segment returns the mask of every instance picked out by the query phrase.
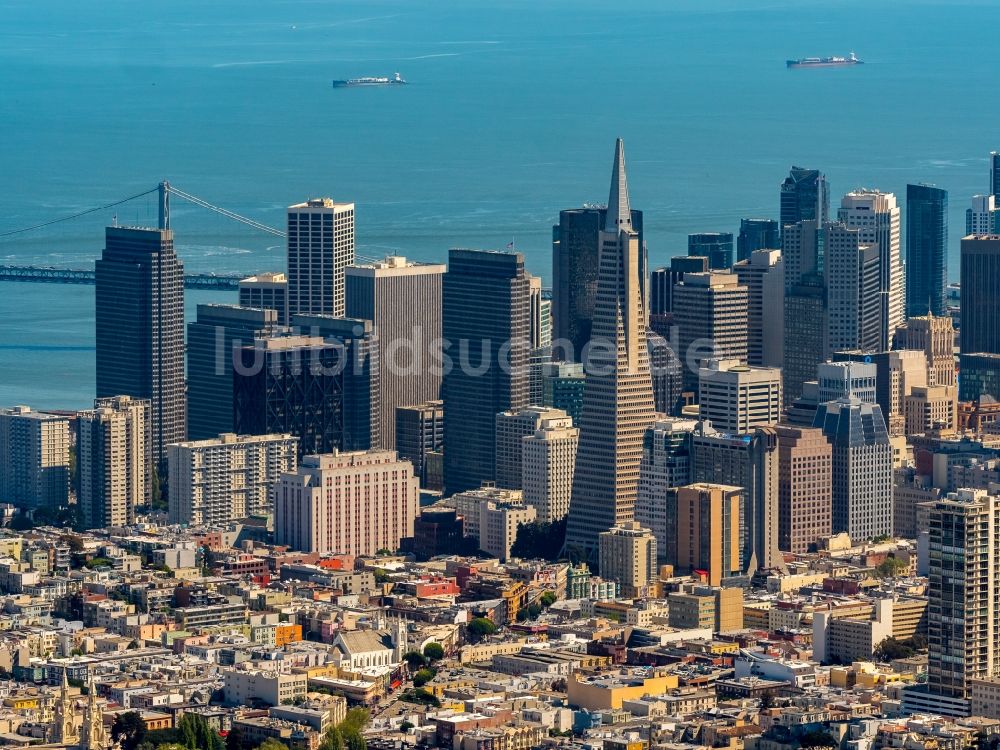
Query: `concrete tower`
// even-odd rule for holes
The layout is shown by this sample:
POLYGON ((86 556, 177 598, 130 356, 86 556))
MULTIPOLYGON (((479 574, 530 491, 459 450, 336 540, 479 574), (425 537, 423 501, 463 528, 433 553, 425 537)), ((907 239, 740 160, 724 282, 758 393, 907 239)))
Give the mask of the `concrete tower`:
POLYGON ((590 349, 584 360, 587 372, 578 456, 567 528, 566 547, 594 555, 600 533, 633 519, 644 433, 654 420, 654 406, 647 347, 645 301, 642 293, 640 240, 632 226, 622 140, 617 140, 606 224, 601 239, 598 285, 590 349))

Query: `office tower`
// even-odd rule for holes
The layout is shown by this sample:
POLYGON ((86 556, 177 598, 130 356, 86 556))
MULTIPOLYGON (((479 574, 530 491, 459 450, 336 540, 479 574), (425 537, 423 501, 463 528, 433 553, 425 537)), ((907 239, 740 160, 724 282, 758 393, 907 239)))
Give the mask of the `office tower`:
POLYGON ((691 481, 725 484, 742 487, 741 528, 741 559, 743 573, 751 576, 759 569, 782 569, 785 565, 778 546, 778 457, 776 432, 773 427, 757 427, 749 435, 737 436, 718 431, 703 421, 698 423, 691 439, 692 464, 691 481))
POLYGON ((959 383, 959 400, 963 402, 977 402, 983 397, 991 398, 1000 402, 1000 354, 982 353, 961 355, 961 377, 959 383))
POLYGON ((364 449, 371 444, 369 396, 365 393, 371 388, 370 378, 352 373, 349 347, 334 341, 329 342, 318 336, 288 335, 261 338, 241 349, 241 366, 234 371, 233 402, 235 432, 245 435, 291 434, 299 439, 299 455, 345 450, 364 449))
MULTIPOLYGON (((552 307, 553 339, 571 342, 573 351, 557 351, 556 356, 582 363, 583 348, 591 340, 591 329, 598 284, 598 274, 601 234, 607 223, 607 208, 585 207, 560 211, 559 224, 553 226, 552 307)), ((642 225, 642 212, 634 209, 631 213, 632 226, 639 237, 640 265, 645 275, 645 254, 642 225)))
POLYGON ((171 445, 168 449, 169 477, 168 517, 171 523, 190 525, 226 525, 243 518, 272 516, 271 487, 286 473, 296 472, 299 440, 290 434, 275 434, 251 436, 226 433, 212 439, 193 441, 171 445))
POLYGON ((847 532, 852 541, 859 543, 890 533, 892 524, 893 454, 881 407, 877 404, 867 404, 852 396, 819 405, 813 426, 821 429, 832 446, 832 529, 834 533, 847 532))
POLYGON ((288 282, 285 274, 269 272, 259 274, 240 280, 239 285, 239 306, 253 308, 274 310, 277 314, 276 318, 279 325, 288 325, 289 320, 288 307, 288 282))
POLYGON ((546 365, 552 363, 552 352, 551 300, 543 290, 541 277, 529 276, 529 370, 528 379, 529 385, 528 404, 538 405, 542 403, 543 395, 543 380, 546 365))
POLYGON ((955 339, 953 322, 950 316, 938 317, 934 315, 909 317, 897 336, 897 348, 908 350, 921 350, 925 352, 928 368, 928 385, 937 385, 952 386, 956 385, 955 359, 954 350, 955 339))
POLYGON ((941 316, 948 314, 944 292, 947 284, 948 215, 948 192, 930 185, 920 185, 907 184, 906 241, 906 318, 930 314, 941 316))
POLYGON ((441 317, 442 283, 446 265, 417 263, 399 256, 388 256, 383 261, 345 268, 346 317, 371 320, 378 334, 381 390, 380 425, 380 447, 396 449, 395 436, 396 408, 440 398, 441 370, 435 367, 433 348, 442 336, 441 317))
POLYGON ((681 572, 704 571, 706 583, 717 587, 727 580, 742 574, 740 519, 744 491, 741 487, 715 483, 694 483, 672 490, 676 504, 676 525, 677 555, 675 559, 667 559, 681 572))
POLYGON ((583 407, 583 396, 585 384, 584 366, 580 363, 552 362, 542 364, 542 405, 563 410, 573 419, 574 425, 579 425, 583 407))
POLYGON ((778 519, 779 523, 778 540, 779 549, 798 554, 807 553, 820 539, 831 536, 832 524, 832 448, 820 429, 782 426, 777 426, 779 479, 778 519))
POLYGON ((956 425, 957 396, 956 389, 951 386, 935 386, 931 387, 915 387, 904 400, 905 434, 909 436, 935 432, 945 433, 954 432, 956 425))
POLYGON ((341 450, 366 450, 378 446, 380 439, 380 407, 382 392, 380 379, 382 371, 380 364, 380 340, 374 323, 367 319, 340 318, 322 315, 297 314, 291 317, 292 326, 304 335, 323 337, 324 342, 337 344, 344 347, 344 440, 341 450))
POLYGON ((963 489, 931 504, 929 516, 928 661, 926 686, 909 687, 904 695, 904 705, 910 710, 928 710, 953 716, 962 716, 971 713, 968 701, 970 681, 995 678, 1000 671, 1000 614, 996 589, 1000 580, 1000 556, 995 543, 1000 530, 1000 498, 988 495, 987 491, 963 489))
POLYGON ((636 502, 635 519, 642 527, 650 529, 657 541, 657 547, 660 557, 666 559, 676 559, 677 546, 676 533, 675 499, 670 490, 691 483, 691 438, 697 423, 693 420, 674 418, 656 421, 648 430, 644 444, 636 502))
POLYGON ((672 302, 674 285, 682 281, 685 273, 700 273, 709 271, 709 259, 704 256, 673 256, 669 267, 663 267, 652 271, 650 279, 650 316, 661 316, 672 312, 673 308, 672 302))
POLYGON ((777 424, 780 418, 782 402, 781 395, 781 368, 750 367, 737 360, 709 359, 699 370, 699 400, 700 418, 711 422, 716 429, 735 435, 749 434, 755 427, 777 424))
POLYGON ((817 404, 835 400, 849 396, 853 396, 866 403, 878 403, 878 366, 873 361, 849 361, 824 362, 817 365, 817 404))
POLYGON ((784 281, 780 250, 763 249, 754 251, 750 257, 737 263, 733 269, 741 285, 747 286, 749 303, 748 312, 748 364, 755 366, 782 367, 783 358, 784 318, 784 281))
POLYGON ((79 483, 78 502, 84 527, 90 529, 124 526, 135 522, 137 506, 148 506, 152 499, 152 452, 150 406, 149 400, 120 396, 95 400, 94 409, 79 412, 77 422, 77 443, 79 483))
POLYGON ((747 287, 741 284, 735 274, 720 272, 703 273, 685 274, 684 280, 674 288, 674 319, 677 326, 678 356, 683 366, 684 390, 696 390, 698 382, 698 367, 709 358, 748 360, 748 317, 749 297, 747 287))
POLYGON ((683 366, 665 338, 650 331, 647 338, 655 412, 663 414, 673 414, 681 409, 683 392, 683 366))
POLYGON ((444 444, 444 482, 447 493, 477 488, 494 477, 495 457, 495 418, 498 413, 526 406, 529 392, 528 362, 530 345, 530 276, 525 272, 523 255, 516 253, 454 249, 449 254, 449 267, 443 281, 443 335, 446 353, 454 365, 444 374, 442 394, 445 403, 444 444))
POLYGON ((882 343, 882 294, 880 290, 880 253, 877 245, 862 244, 860 231, 837 224, 828 224, 825 228, 828 325, 828 345, 832 351, 852 349, 881 351, 887 348, 882 343))
POLYGON ((786 226, 805 221, 815 222, 817 227, 822 226, 829 218, 829 194, 825 176, 819 171, 792 166, 790 174, 783 182, 780 189, 780 223, 783 235, 786 226))
POLYGON ((962 355, 981 353, 1000 354, 1000 236, 969 236, 961 240, 961 306, 960 351, 962 355))
POLYGON ((999 199, 993 195, 974 195, 971 200, 971 205, 966 211, 966 235, 988 235, 998 233, 998 216, 1000 216, 1000 207, 997 202, 999 199))
POLYGON ((815 221, 806 221, 784 226, 782 241, 782 264, 785 288, 784 299, 783 382, 786 405, 791 404, 803 394, 803 384, 814 379, 816 365, 828 358, 826 282, 823 273, 823 254, 815 221))
POLYGON ((518 526, 536 521, 536 511, 534 507, 525 504, 521 491, 497 488, 491 485, 485 485, 481 488, 458 493, 431 507, 436 508, 443 506, 453 507, 462 519, 464 536, 478 539, 478 548, 505 561, 510 557, 511 549, 516 539, 518 526))
POLYGON ((905 281, 900 239, 900 211, 894 194, 864 189, 845 194, 838 212, 838 220, 849 228, 859 230, 859 244, 877 245, 879 254, 881 307, 881 333, 879 349, 890 349, 897 328, 905 321, 905 281))
POLYGON ((505 411, 495 415, 495 483, 497 487, 508 489, 521 489, 522 473, 522 446, 524 438, 535 433, 547 420, 560 419, 570 419, 564 411, 540 406, 528 406, 523 408, 505 411))
POLYGON ((440 451, 443 445, 444 423, 444 411, 443 402, 439 400, 432 400, 420 404, 396 407, 396 441, 398 457, 402 460, 410 460, 414 467, 414 475, 418 477, 422 487, 427 487, 426 457, 429 452, 440 451))
POLYGON ((743 218, 740 224, 740 229, 737 239, 737 261, 749 260, 754 252, 762 250, 780 249, 780 226, 778 222, 772 219, 763 219, 743 218))
POLYGON ((287 207, 288 314, 321 314, 339 316, 345 315, 345 269, 355 262, 355 203, 336 203, 331 198, 317 198, 287 207))
POLYGON ((861 363, 850 367, 853 373, 856 367, 871 363, 876 369, 875 387, 876 391, 876 400, 881 408, 890 436, 903 435, 905 426, 904 406, 906 397, 912 393, 914 388, 928 386, 928 369, 925 354, 918 350, 894 350, 882 352, 871 352, 855 350, 834 352, 833 357, 835 361, 861 363))
POLYGON ((543 419, 537 430, 532 434, 522 439, 522 483, 524 503, 535 508, 538 520, 549 523, 561 520, 568 514, 569 510, 579 437, 579 429, 574 427, 570 417, 563 417, 543 419))
POLYGON ((657 581, 657 541, 651 532, 632 521, 625 521, 599 534, 599 568, 602 578, 618 582, 623 597, 641 597, 647 595, 651 585, 657 581))
POLYGON ((688 256, 701 257, 707 257, 710 270, 729 270, 733 264, 733 233, 723 233, 711 232, 709 233, 697 233, 688 235, 688 256))
POLYGON ((402 539, 414 536, 414 519, 419 515, 419 487, 410 462, 398 459, 394 451, 369 450, 343 453, 339 452, 304 457, 296 471, 282 475, 274 487, 275 510, 274 531, 275 543, 297 551, 373 556, 381 550, 398 551, 402 539))
POLYGON ((151 401, 151 412, 153 461, 163 477, 166 469, 166 445, 183 440, 186 435, 186 402, 184 368, 184 303, 183 266, 174 251, 172 230, 166 229, 107 227, 103 256, 95 262, 96 290, 96 396, 100 398, 126 395, 151 401))
POLYGON ((188 437, 192 440, 206 439, 233 430, 233 370, 243 346, 252 345, 254 339, 276 333, 280 314, 274 309, 215 304, 206 304, 197 306, 197 319, 187 325, 187 365, 188 437))
POLYGON ((69 419, 64 416, 35 412, 25 405, 0 410, 0 500, 24 509, 63 507, 67 504, 70 480, 69 463, 69 419))
POLYGON ((1000 152, 995 151, 991 151, 989 159, 990 161, 990 194, 996 198, 1000 199, 1000 152))
POLYGON ((606 224, 601 235, 600 263, 592 333, 593 345, 585 362, 587 372, 578 456, 567 528, 566 547, 582 551, 590 558, 596 551, 598 534, 633 517, 643 438, 655 415, 648 357, 641 240, 632 226, 622 140, 617 139, 606 224))

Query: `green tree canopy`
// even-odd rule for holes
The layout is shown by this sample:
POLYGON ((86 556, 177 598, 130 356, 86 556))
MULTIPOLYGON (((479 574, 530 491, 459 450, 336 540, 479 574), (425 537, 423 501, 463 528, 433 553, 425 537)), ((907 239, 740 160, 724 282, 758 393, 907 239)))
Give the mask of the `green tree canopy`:
POLYGON ((442 659, 444 656, 444 648, 440 643, 432 642, 426 645, 423 650, 423 655, 432 661, 436 661, 442 659))
POLYGON ((482 617, 477 617, 470 621, 467 627, 468 632, 474 640, 478 640, 486 636, 491 635, 497 632, 497 626, 490 619, 482 617))
POLYGON ((434 671, 424 668, 417 671, 413 678, 413 683, 415 687, 421 687, 431 680, 435 675, 434 671))
POLYGON ((127 711, 116 716, 112 725, 111 734, 112 739, 118 742, 123 750, 135 750, 147 735, 147 728, 140 714, 135 711, 127 711))
POLYGON ((566 530, 566 518, 550 523, 536 521, 519 525, 516 538, 511 550, 511 556, 528 559, 542 559, 550 561, 558 560, 562 551, 566 530))
POLYGON ((410 670, 417 670, 426 665, 426 659, 424 655, 417 651, 413 650, 408 652, 403 656, 410 670))
POLYGON ((288 746, 281 742, 273 738, 266 738, 261 744, 257 746, 257 750, 289 750, 288 746))

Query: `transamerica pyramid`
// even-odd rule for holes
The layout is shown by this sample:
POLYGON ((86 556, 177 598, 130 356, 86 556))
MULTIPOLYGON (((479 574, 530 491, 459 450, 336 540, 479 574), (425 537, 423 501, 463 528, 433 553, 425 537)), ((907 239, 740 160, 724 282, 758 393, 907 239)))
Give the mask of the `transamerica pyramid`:
POLYGON ((642 248, 632 227, 622 139, 617 139, 605 228, 601 231, 597 291, 590 346, 583 354, 586 376, 577 460, 567 526, 566 552, 587 559, 596 559, 598 535, 616 524, 633 520, 644 434, 654 420, 654 404, 647 346, 647 320, 640 276, 642 248))

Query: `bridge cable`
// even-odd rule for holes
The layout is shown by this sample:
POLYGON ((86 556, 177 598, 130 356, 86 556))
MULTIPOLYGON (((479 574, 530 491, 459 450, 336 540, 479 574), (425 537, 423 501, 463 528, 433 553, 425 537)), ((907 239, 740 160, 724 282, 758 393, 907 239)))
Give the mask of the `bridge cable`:
POLYGON ((82 211, 71 215, 58 218, 30 226, 18 229, 0 232, 0 238, 27 232, 86 215, 111 208, 135 199, 141 197, 157 192, 158 188, 154 188, 135 195, 110 203, 100 206, 82 211))

